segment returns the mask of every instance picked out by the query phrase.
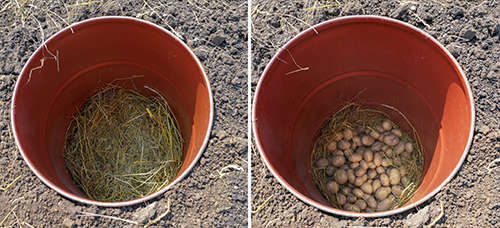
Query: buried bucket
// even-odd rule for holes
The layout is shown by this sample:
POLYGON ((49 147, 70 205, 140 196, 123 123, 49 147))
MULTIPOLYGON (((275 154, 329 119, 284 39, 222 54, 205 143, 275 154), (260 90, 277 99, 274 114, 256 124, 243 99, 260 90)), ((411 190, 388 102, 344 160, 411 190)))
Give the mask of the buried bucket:
POLYGON ((411 25, 389 18, 374 16, 350 16, 336 19, 319 24, 301 33, 285 45, 273 58, 266 68, 258 84, 253 107, 253 128, 258 149, 265 164, 284 187, 304 202, 327 212, 339 215, 355 217, 376 217, 392 215, 412 208, 431 198, 456 174, 464 160, 470 147, 474 122, 474 107, 470 87, 461 68, 447 50, 432 37, 411 25), (393 207, 388 210, 355 212, 334 206, 319 189, 313 179, 311 170, 315 168, 311 159, 314 144, 325 121, 355 99, 383 112, 406 133, 415 129, 422 146, 423 162, 421 183, 408 201, 399 207, 393 207))
MULTIPOLYGON (((209 82, 200 62, 185 44, 165 29, 148 22, 128 17, 100 17, 74 24, 54 35, 32 55, 24 67, 15 87, 11 111, 11 122, 16 142, 24 159, 35 174, 49 187, 66 197, 79 202, 101 206, 124 206, 136 204, 159 196, 185 177, 197 162, 206 146, 213 121, 213 101, 209 82), (158 189, 148 194, 121 201, 94 200, 75 184, 63 158, 67 130, 75 114, 88 102, 91 97, 110 84, 145 97, 155 97, 162 101, 174 118, 182 139, 182 147, 179 165, 173 176, 158 189)), ((155 119, 148 107, 143 114, 155 119)))

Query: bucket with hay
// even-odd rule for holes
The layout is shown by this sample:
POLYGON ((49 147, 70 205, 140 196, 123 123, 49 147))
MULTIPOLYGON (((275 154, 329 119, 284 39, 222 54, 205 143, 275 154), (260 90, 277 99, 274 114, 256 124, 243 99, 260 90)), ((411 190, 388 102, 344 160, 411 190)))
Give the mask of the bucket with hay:
POLYGON ((304 31, 290 41, 273 57, 260 78, 253 105, 253 129, 258 150, 266 166, 284 187, 304 202, 327 212, 343 216, 360 217, 381 217, 403 212, 420 204, 433 196, 456 174, 466 156, 471 143, 474 121, 474 107, 470 87, 460 66, 444 47, 432 37, 415 27, 393 19, 376 16, 348 16, 324 22, 304 31))
POLYGON ((11 118, 15 139, 23 157, 29 166, 44 183, 64 196, 83 203, 105 206, 125 206, 139 203, 158 196, 185 177, 200 157, 207 143, 212 124, 213 112, 212 96, 208 80, 199 61, 185 44, 168 31, 149 22, 127 17, 100 17, 80 22, 55 34, 34 53, 26 64, 16 84, 12 105, 11 118))

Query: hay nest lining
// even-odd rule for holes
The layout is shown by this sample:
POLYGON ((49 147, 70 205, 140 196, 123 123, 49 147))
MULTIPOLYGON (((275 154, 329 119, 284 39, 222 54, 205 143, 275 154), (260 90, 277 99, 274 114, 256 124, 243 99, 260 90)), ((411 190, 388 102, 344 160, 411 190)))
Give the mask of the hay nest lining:
POLYGON ((176 176, 182 164, 183 143, 177 122, 164 98, 154 96, 146 97, 135 91, 129 90, 113 85, 109 85, 93 96, 89 100, 73 117, 66 134, 66 142, 63 154, 66 166, 77 186, 86 193, 89 198, 100 201, 123 201, 130 200, 148 195, 157 191, 172 181, 176 176))

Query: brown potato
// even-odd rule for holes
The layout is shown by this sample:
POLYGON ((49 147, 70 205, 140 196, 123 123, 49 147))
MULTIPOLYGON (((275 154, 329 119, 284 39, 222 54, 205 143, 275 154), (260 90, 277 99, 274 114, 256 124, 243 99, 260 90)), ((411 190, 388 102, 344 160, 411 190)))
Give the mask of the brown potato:
POLYGON ((350 148, 347 149, 343 151, 343 152, 346 158, 347 158, 353 154, 353 150, 350 148))
POLYGON ((344 186, 341 190, 344 195, 349 195, 351 193, 352 189, 350 187, 346 187, 344 186))
POLYGON ((351 143, 351 149, 354 150, 357 148, 357 147, 358 146, 353 143, 351 143))
POLYGON ((320 169, 326 168, 328 165, 328 160, 326 158, 322 158, 316 161, 316 167, 320 169))
POLYGON ((373 179, 372 186, 372 191, 376 191, 377 190, 381 187, 381 183, 379 179, 375 179, 374 181, 373 179))
POLYGON ((354 184, 356 179, 356 177, 353 170, 352 169, 348 169, 350 170, 347 170, 348 179, 350 184, 354 184))
POLYGON ((369 196, 366 200, 367 206, 371 208, 376 208, 377 206, 377 202, 373 196, 369 196))
POLYGON ((377 167, 381 165, 383 156, 382 155, 380 152, 376 152, 378 153, 375 153, 373 158, 373 162, 377 167))
POLYGON ((356 206, 361 210, 362 210, 366 209, 367 205, 365 201, 360 199, 358 199, 355 203, 354 205, 356 206))
POLYGON ((383 159, 382 160, 381 166, 382 165, 384 167, 386 167, 392 164, 392 160, 390 159, 385 158, 383 159))
POLYGON ((369 150, 365 150, 364 154, 363 155, 364 160, 367 162, 371 162, 373 159, 374 158, 373 151, 369 150))
POLYGON ((366 169, 361 168, 363 167, 359 167, 355 169, 355 175, 358 177, 365 175, 366 171, 366 169))
POLYGON ((378 203, 377 207, 377 211, 386 211, 390 209, 393 205, 394 198, 392 196, 387 198, 386 198, 378 203))
POLYGON ((405 150, 410 153, 412 153, 414 149, 414 147, 412 143, 411 142, 407 142, 405 145, 405 150))
POLYGON ((401 178, 399 170, 395 168, 391 168, 393 169, 390 169, 388 173, 391 186, 392 185, 396 185, 400 183, 400 180, 401 178))
POLYGON ((375 198, 379 200, 383 200, 387 198, 387 197, 391 192, 391 188, 387 187, 382 187, 378 189, 375 193, 375 198))
POLYGON ((327 146, 327 150, 330 151, 335 151, 337 148, 337 142, 335 141, 330 142, 327 146))
POLYGON ((364 183, 365 182, 368 180, 368 176, 366 174, 362 176, 361 177, 364 183))
POLYGON ((380 151, 382 148, 384 144, 382 142, 378 141, 376 143, 375 141, 373 145, 372 143, 371 150, 374 151, 380 151))
POLYGON ((339 184, 345 184, 347 182, 348 178, 347 173, 346 171, 342 169, 338 169, 335 173, 334 177, 336 182, 339 184))
POLYGON ((358 162, 362 160, 362 156, 361 154, 356 152, 357 153, 353 153, 349 158, 349 161, 354 162, 358 162))
POLYGON ((391 121, 387 120, 384 120, 382 123, 382 127, 384 130, 385 131, 389 131, 391 130, 393 126, 391 121))
POLYGON ((408 177, 409 176, 403 176, 401 179, 401 183, 403 187, 409 186, 408 185, 410 181, 408 177))
POLYGON ((401 166, 402 162, 401 164, 401 158, 399 157, 394 157, 392 161, 394 161, 392 163, 397 166, 401 166))
POLYGON ((375 139, 368 135, 365 135, 361 137, 361 141, 363 145, 367 146, 371 146, 375 141, 375 139))
POLYGON ((347 196, 347 201, 350 203, 355 203, 357 201, 357 197, 355 195, 351 194, 347 196))
POLYGON ((389 148, 384 151, 384 152, 387 157, 392 158, 393 156, 393 150, 389 148))
POLYGON ((333 157, 331 161, 331 164, 336 167, 340 167, 340 166, 344 165, 345 161, 345 157, 343 156, 337 155, 333 157))
POLYGON ((360 212, 360 208, 358 206, 351 204, 346 204, 345 206, 344 204, 344 209, 350 211, 356 212, 360 212))
POLYGON ((351 147, 351 144, 346 140, 341 140, 337 145, 337 147, 343 150, 345 150, 351 147))
POLYGON ((338 193, 337 196, 337 202, 339 205, 343 205, 347 202, 347 198, 344 194, 340 193, 338 193))
POLYGON ((362 175, 364 176, 357 177, 355 180, 354 185, 358 187, 359 187, 364 183, 365 183, 367 179, 367 175, 362 175))
POLYGON ((334 155, 344 156, 344 152, 341 150, 335 150, 337 151, 333 152, 333 156, 334 155))
POLYGON ((383 173, 384 174, 381 174, 379 178, 382 185, 383 186, 389 186, 390 184, 390 180, 387 174, 383 173))
POLYGON ((376 127, 375 125, 375 130, 376 130, 380 133, 384 133, 385 131, 385 130, 381 125, 377 125, 376 127))
POLYGON ((395 185, 391 187, 392 193, 394 196, 399 197, 401 196, 402 190, 401 186, 399 185, 395 185))
POLYGON ((353 137, 353 131, 350 129, 347 128, 343 131, 344 139, 349 140, 351 140, 353 137))
POLYGON ((361 190, 367 194, 371 194, 373 192, 373 188, 372 185, 366 182, 367 183, 365 183, 360 186, 361 190))
POLYGON ((402 135, 402 131, 401 130, 396 128, 397 129, 394 129, 390 132, 399 137, 403 136, 402 135))
POLYGON ((386 145, 393 146, 394 146, 398 144, 400 140, 399 137, 393 134, 388 134, 384 136, 383 141, 386 145))
POLYGON ((405 143, 401 141, 395 146, 394 147, 393 152, 397 155, 401 154, 405 149, 405 143))
POLYGON ((377 176, 377 172, 373 169, 369 169, 371 170, 368 170, 367 175, 369 179, 372 179, 376 177, 377 176))
POLYGON ((410 153, 406 151, 405 151, 400 155, 404 158, 409 158, 410 157, 410 153))
POLYGON ((371 131, 369 135, 373 138, 375 139, 379 139, 381 135, 379 132, 375 131, 371 131))
POLYGON ((359 163, 361 168, 365 169, 366 171, 369 167, 368 166, 368 164, 365 160, 361 160, 359 163))
POLYGON ((335 194, 338 192, 339 188, 338 182, 337 184, 335 181, 329 181, 327 184, 327 189, 330 193, 335 194))
POLYGON ((364 192, 359 188, 354 188, 352 191, 352 192, 355 196, 359 198, 363 198, 364 194, 364 192))
POLYGON ((335 168, 331 166, 328 166, 325 171, 325 172, 328 176, 332 176, 335 172, 335 168))
POLYGON ((401 177, 405 176, 407 173, 407 168, 405 166, 401 166, 399 169, 401 177))
POLYGON ((358 136, 354 136, 352 140, 354 145, 359 146, 361 146, 362 145, 361 140, 362 139, 358 136))
POLYGON ((381 166, 380 166, 376 168, 377 173, 380 174, 384 173, 385 171, 385 169, 381 166))

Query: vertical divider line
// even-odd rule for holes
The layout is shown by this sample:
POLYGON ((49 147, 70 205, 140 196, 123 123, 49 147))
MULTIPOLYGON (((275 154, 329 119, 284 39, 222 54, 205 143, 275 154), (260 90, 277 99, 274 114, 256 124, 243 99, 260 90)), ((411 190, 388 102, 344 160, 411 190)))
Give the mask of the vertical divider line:
POLYGON ((252 75, 251 68, 252 56, 251 47, 251 35, 252 37, 251 28, 251 0, 247 0, 247 106, 248 110, 247 119, 247 176, 247 207, 248 227, 252 227, 251 214, 252 210, 251 191, 251 178, 252 174, 251 165, 251 147, 252 139, 251 120, 252 116, 251 95, 251 79, 252 75))

